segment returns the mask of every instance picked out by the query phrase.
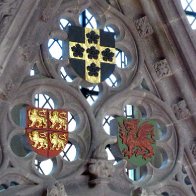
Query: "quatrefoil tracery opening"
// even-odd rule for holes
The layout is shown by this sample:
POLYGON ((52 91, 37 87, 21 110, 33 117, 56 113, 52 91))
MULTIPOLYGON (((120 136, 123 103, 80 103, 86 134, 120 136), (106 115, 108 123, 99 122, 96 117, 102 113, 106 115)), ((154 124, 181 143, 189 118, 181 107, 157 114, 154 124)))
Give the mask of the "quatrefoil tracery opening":
MULTIPOLYGON (((65 41, 61 40, 57 38, 51 38, 50 40, 49 38, 48 44, 49 52, 52 57, 58 60, 65 60, 64 57, 68 55, 65 54, 64 47, 64 45, 63 47, 65 41)), ((96 19, 87 9, 80 14, 79 19, 81 26, 91 28, 97 28, 97 24, 96 19)), ((127 68, 128 66, 128 58, 126 54, 124 53, 122 49, 117 49, 116 52, 116 63, 117 67, 122 68, 127 68)), ((120 78, 113 74, 106 80, 106 84, 107 84, 111 87, 116 87, 120 85, 120 78)), ((60 70, 60 76, 65 80, 68 82, 72 82, 75 77, 69 75, 63 67, 61 67, 60 70)), ((63 18, 61 19, 60 20, 60 29, 64 31, 65 30, 66 32, 67 27, 73 24, 67 20, 68 19, 63 18)), ((106 25, 108 26, 105 26, 104 31, 110 32, 114 32, 115 34, 115 30, 110 25, 106 25)))
MULTIPOLYGON (((11 138, 10 145, 11 148, 13 153, 17 156, 26 158, 28 154, 32 152, 31 146, 28 143, 26 136, 20 131, 21 133, 15 135, 11 138)), ((53 109, 58 108, 58 100, 55 96, 50 93, 38 93, 34 95, 33 100, 33 105, 38 108, 53 109)), ((23 130, 26 126, 26 112, 27 104, 19 104, 12 108, 11 114, 13 121, 17 126, 23 128, 23 130)), ((36 158, 34 163, 37 170, 40 174, 44 175, 48 175, 54 172, 55 166, 55 158, 51 159, 40 159, 38 155, 38 158, 36 158)), ((74 161, 77 159, 79 152, 79 147, 76 142, 69 141, 65 148, 60 154, 65 161, 74 161), (77 149, 76 147, 77 144, 77 149)), ((75 119, 75 114, 72 114, 72 111, 68 111, 68 129, 70 133, 74 131, 75 131, 78 122, 75 119)))
MULTIPOLYGON (((156 168, 163 169, 167 167, 168 165, 168 158, 167 154, 168 152, 161 146, 159 146, 159 141, 169 137, 167 134, 167 130, 166 128, 160 120, 157 120, 157 133, 156 137, 157 145, 157 150, 154 157, 150 162, 149 164, 156 168)), ((135 119, 148 119, 147 116, 146 112, 144 108, 140 106, 128 105, 126 105, 123 110, 124 115, 126 118, 135 119)), ((129 178, 133 181, 140 181, 141 179, 145 179, 146 174, 147 176, 148 168, 149 166, 145 165, 141 167, 132 168, 132 166, 128 164, 126 169, 125 171, 129 178)), ((117 144, 112 144, 107 146, 106 151, 108 155, 108 160, 114 160, 116 165, 122 161, 123 157, 117 144)), ((116 115, 106 115, 103 120, 102 124, 103 128, 107 134, 113 136, 117 136, 118 132, 115 130, 111 129, 111 121, 115 119, 116 115)))

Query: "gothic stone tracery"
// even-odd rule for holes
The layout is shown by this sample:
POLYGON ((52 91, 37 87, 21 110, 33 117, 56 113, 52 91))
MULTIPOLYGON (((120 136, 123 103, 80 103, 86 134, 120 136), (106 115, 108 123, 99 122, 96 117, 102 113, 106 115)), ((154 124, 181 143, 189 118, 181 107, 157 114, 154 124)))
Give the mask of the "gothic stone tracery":
MULTIPOLYGON (((187 55, 183 54, 181 46, 178 42, 178 34, 182 34, 182 29, 188 29, 187 24, 183 20, 184 16, 176 0, 172 0, 167 4, 162 1, 130 1, 126 0, 112 1, 101 1, 97 0, 87 1, 82 0, 64 1, 54 0, 42 1, 36 0, 32 2, 23 1, 24 7, 20 6, 20 1, 5 0, 0 3, 0 39, 5 35, 6 30, 10 29, 10 35, 4 39, 9 46, 3 42, 0 48, 0 54, 6 54, 5 49, 10 48, 8 55, 2 56, 0 68, 0 136, 0 184, 5 194, 12 195, 16 193, 20 195, 42 195, 44 191, 49 195, 78 195, 78 191, 83 195, 132 195, 133 190, 140 186, 144 195, 155 195, 174 194, 191 196, 195 193, 188 188, 184 180, 176 180, 175 176, 179 173, 179 163, 186 164, 184 160, 184 143, 180 136, 183 118, 183 126, 188 126, 190 133, 186 136, 195 138, 193 124, 195 108, 193 93, 190 93, 192 88, 189 75, 189 61, 185 59, 187 55), (99 96, 94 105, 90 106, 80 91, 79 86, 86 88, 90 85, 73 74, 67 60, 59 60, 52 58, 48 50, 48 39, 55 39, 67 41, 67 33, 59 28, 59 17, 66 17, 72 24, 79 25, 78 18, 83 9, 89 9, 95 15, 99 25, 103 28, 106 23, 115 29, 117 46, 120 50, 125 51, 128 58, 128 66, 124 69, 115 68, 115 74, 118 85, 107 86, 106 82, 99 85, 99 96), (43 161, 25 145, 23 151, 28 153, 19 157, 16 153, 16 149, 13 138, 24 134, 24 128, 17 122, 19 114, 17 108, 25 105, 34 104, 34 96, 41 93, 47 94, 56 99, 58 108, 66 108, 76 116, 76 130, 70 133, 70 142, 76 145, 77 155, 75 162, 66 162, 63 157, 55 157, 52 161, 54 167, 49 176, 42 175, 35 165, 35 160, 43 161), (105 133, 102 123, 106 116, 122 116, 126 105, 133 105, 135 109, 134 115, 139 115, 145 118, 157 119, 161 130, 160 137, 157 142, 159 152, 156 156, 156 160, 141 169, 141 174, 133 180, 128 179, 130 166, 118 156, 117 164, 113 165, 114 160, 109 161, 105 149, 115 148, 116 136, 105 133), (178 64, 184 68, 183 78, 178 79, 178 75, 174 75, 176 81, 175 88, 168 92, 169 86, 162 85, 163 79, 172 74, 178 64), (59 73, 62 65, 74 81, 70 83, 63 80, 59 73), (25 22, 18 30, 12 28, 11 21, 17 24, 25 18, 31 18, 25 22), (29 71, 35 63, 39 74, 29 77, 29 71), (140 87, 140 83, 144 79, 150 84, 148 92, 140 87), (96 187, 89 187, 89 183, 93 180, 105 183, 95 183, 96 187), (173 97, 184 97, 182 101, 172 102, 173 97), (169 95, 162 101, 160 93, 169 95), (32 3, 36 9, 32 9, 25 5, 32 3), (153 73, 157 77, 160 83, 154 82, 153 73), (180 83, 180 79, 188 84, 185 89, 184 84, 180 83), (153 69, 145 69, 145 64, 153 69), (147 39, 149 46, 143 44, 147 39), (18 7, 22 9, 17 13, 18 7), (151 46, 157 50, 151 50, 151 46), (166 42, 163 46, 161 41, 166 42), (114 7, 107 3, 111 3, 114 7)), ((189 29, 184 39, 179 39, 183 46, 187 46, 186 50, 193 54, 193 43, 189 43, 191 39, 187 39, 189 29)), ((188 183, 195 187, 193 176, 195 176, 194 162, 190 162, 191 173, 188 183)), ((195 160, 195 143, 191 143, 189 150, 195 160)), ((89 72, 93 70, 95 75, 94 67, 90 67, 89 72)), ((137 173, 139 168, 131 168, 137 173)))

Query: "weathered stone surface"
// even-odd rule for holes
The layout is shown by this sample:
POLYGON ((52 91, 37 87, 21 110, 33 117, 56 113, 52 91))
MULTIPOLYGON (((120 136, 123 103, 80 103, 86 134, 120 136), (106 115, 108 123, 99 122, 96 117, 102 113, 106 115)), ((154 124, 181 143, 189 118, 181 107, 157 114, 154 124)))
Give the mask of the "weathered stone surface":
POLYGON ((176 105, 175 103, 172 107, 173 107, 174 114, 175 112, 176 117, 178 120, 188 118, 190 116, 190 112, 188 108, 185 100, 183 100, 179 101, 176 105))
POLYGON ((144 38, 152 34, 153 33, 153 29, 149 22, 148 18, 146 17, 148 16, 145 16, 136 20, 135 21, 135 25, 139 35, 141 38, 144 38))
POLYGON ((1 0, 0 5, 0 141, 0 181, 1 195, 23 195, 27 196, 42 195, 74 196, 111 195, 115 196, 136 195, 160 195, 164 193, 170 195, 190 196, 194 194, 196 170, 195 165, 196 155, 195 132, 196 109, 194 76, 196 59, 195 48, 195 36, 189 27, 179 1, 173 0, 159 0, 155 1, 139 0, 40 0, 31 1, 11 0, 1 0), (73 25, 79 25, 79 15, 84 9, 88 9, 95 17, 99 27, 109 26, 113 28, 116 34, 116 48, 118 48, 117 65, 114 74, 117 80, 112 79, 110 87, 106 81, 96 87, 96 92, 91 85, 78 77, 70 67, 65 49, 68 41, 67 30, 59 27, 60 19, 66 19, 73 25), (50 160, 51 172, 47 175, 41 171, 50 165, 43 166, 45 158, 37 155, 28 145, 25 134, 25 106, 30 105, 44 106, 44 100, 47 107, 62 108, 70 111, 69 119, 70 123, 69 144, 66 149, 69 153, 63 152, 57 157, 50 160), (125 115, 124 111, 127 106, 134 109, 126 113, 133 118, 144 118, 157 120, 159 132, 157 139, 157 152, 153 161, 141 168, 136 168, 122 159, 117 144, 117 130, 109 129, 105 131, 105 125, 110 128, 110 120, 118 116, 125 115), (61 46, 62 54, 62 60, 53 58, 48 47, 49 38, 61 46), (139 87, 143 79, 148 85, 148 91, 139 87), (84 97, 79 89, 86 88, 90 93, 84 97), (36 65, 35 76, 30 76, 29 71, 36 65), (87 100, 96 98, 98 93, 98 99, 90 106, 87 100), (77 152, 72 160, 68 161, 68 154, 72 154, 77 152), (37 99, 42 95, 46 96, 38 104, 37 99), (182 169, 182 165, 189 168, 189 172, 182 169), (184 151, 184 146, 190 141, 194 142, 188 144, 184 151), (133 176, 129 178, 127 174, 132 174, 133 170, 133 176), (95 94, 90 96, 91 91, 95 94), (186 137, 182 137, 182 132, 186 137), (178 101, 180 97, 184 97, 178 101))
POLYGON ((168 63, 166 59, 162 59, 164 60, 161 60, 155 63, 154 65, 154 69, 158 78, 161 79, 164 77, 165 77, 171 74, 171 71, 168 63))

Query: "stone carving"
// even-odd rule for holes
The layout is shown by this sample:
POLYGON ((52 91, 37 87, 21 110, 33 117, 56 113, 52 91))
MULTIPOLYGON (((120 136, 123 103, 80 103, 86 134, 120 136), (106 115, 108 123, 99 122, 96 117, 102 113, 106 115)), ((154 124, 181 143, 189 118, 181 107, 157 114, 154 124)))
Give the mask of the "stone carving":
POLYGON ((0 88, 0 98, 1 100, 5 100, 6 98, 5 94, 0 88))
POLYGON ((6 86, 5 92, 6 97, 10 92, 13 88, 14 89, 15 86, 12 80, 10 79, 6 84, 6 85, 5 88, 6 86))
POLYGON ((56 183, 56 184, 52 186, 52 187, 47 189, 47 196, 67 196, 67 192, 66 194, 64 186, 62 183, 56 183))
POLYGON ((0 2, 0 34, 1 34, 5 27, 5 26, 9 21, 11 17, 12 15, 13 17, 15 10, 16 12, 17 5, 18 5, 20 1, 16 0, 18 1, 14 0, 4 0, 0 2))
MULTIPOLYGON (((106 179, 104 180, 109 181, 108 177, 112 177, 112 176, 114 172, 114 167, 113 165, 114 161, 111 161, 107 160, 107 154, 105 149, 105 145, 100 145, 95 151, 93 155, 94 159, 91 159, 89 164, 89 168, 88 168, 90 173, 97 179, 106 179)), ((95 182, 97 182, 96 180, 95 182)))
POLYGON ((48 8, 44 9, 41 16, 41 20, 44 22, 48 22, 49 18, 50 19, 52 11, 52 8, 48 8))
POLYGON ((148 192, 147 190, 143 189, 142 190, 141 196, 158 196, 158 195, 152 192, 148 192))
POLYGON ((89 171, 90 173, 99 178, 106 178, 111 177, 114 171, 113 162, 114 161, 102 160, 92 159, 90 162, 89 171))
POLYGON ((193 141, 190 146, 190 150, 195 160, 196 160, 196 141, 193 141))
POLYGON ((154 64, 154 69, 158 78, 160 78, 160 79, 171 74, 171 71, 168 63, 166 59, 161 60, 159 61, 154 64))
POLYGON ((119 1, 117 0, 106 0, 106 2, 115 8, 123 14, 124 14, 124 13, 119 1))
POLYGON ((145 16, 143 17, 136 20, 135 20, 134 24, 135 22, 135 26, 137 30, 140 37, 143 38, 144 38, 152 34, 153 33, 153 29, 151 25, 148 20, 147 16, 145 16))
POLYGON ((142 188, 140 187, 134 190, 133 191, 132 196, 141 196, 142 194, 142 188))
POLYGON ((30 46, 26 44, 23 46, 21 46, 18 48, 20 56, 22 57, 22 60, 27 61, 25 62, 30 61, 31 61, 33 53, 32 50, 32 45, 30 48, 30 46))
MULTIPOLYGON (((190 193, 193 192, 194 190, 192 182, 189 177, 186 170, 185 165, 182 165, 182 169, 180 170, 179 171, 173 178, 173 180, 177 182, 185 187, 186 187, 186 190, 189 190, 190 193)), ((192 194, 188 194, 190 195, 192 194)))
POLYGON ((153 192, 150 192, 145 189, 144 189, 140 187, 134 190, 133 191, 132 196, 159 196, 153 192))
POLYGON ((172 107, 176 117, 178 120, 188 118, 190 116, 190 112, 188 108, 187 109, 187 105, 185 101, 186 100, 182 100, 180 101, 176 104, 172 104, 174 105, 172 107))
POLYGON ((13 83, 14 82, 10 79, 5 85, 5 89, 3 90, 0 89, 0 99, 5 100, 9 94, 10 92, 15 86, 13 83))

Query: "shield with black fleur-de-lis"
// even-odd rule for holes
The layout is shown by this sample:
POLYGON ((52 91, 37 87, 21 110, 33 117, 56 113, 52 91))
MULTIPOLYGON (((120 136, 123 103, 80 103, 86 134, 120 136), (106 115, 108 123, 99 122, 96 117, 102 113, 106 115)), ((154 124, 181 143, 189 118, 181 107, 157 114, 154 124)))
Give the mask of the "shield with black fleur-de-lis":
POLYGON ((102 30, 85 28, 81 27, 73 26, 68 27, 68 35, 69 45, 67 48, 69 52, 69 61, 71 66, 78 75, 82 78, 91 83, 95 84, 100 83, 109 77, 113 73, 115 66, 115 46, 114 33, 106 32, 102 30))
POLYGON ((61 110, 54 110, 41 108, 29 107, 31 106, 27 107, 26 120, 26 135, 28 139, 28 142, 31 146, 33 151, 34 151, 38 154, 48 158, 51 158, 57 156, 60 152, 64 150, 65 146, 68 142, 68 120, 67 111, 61 110))

